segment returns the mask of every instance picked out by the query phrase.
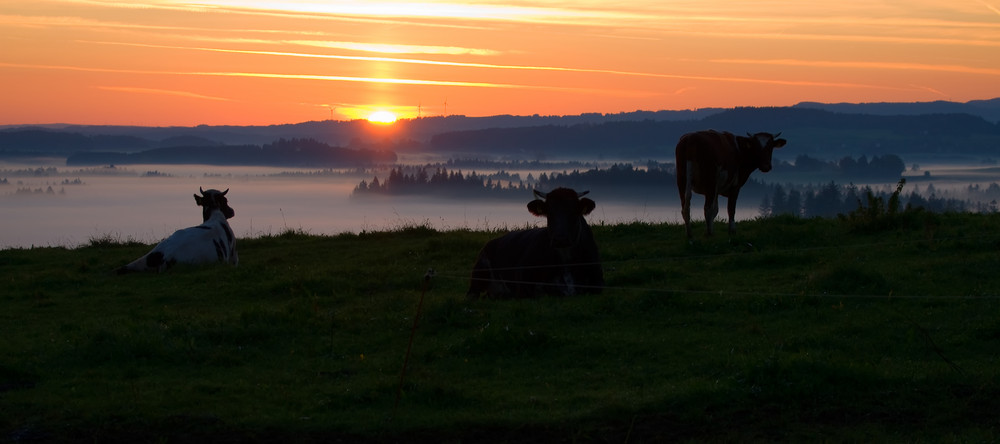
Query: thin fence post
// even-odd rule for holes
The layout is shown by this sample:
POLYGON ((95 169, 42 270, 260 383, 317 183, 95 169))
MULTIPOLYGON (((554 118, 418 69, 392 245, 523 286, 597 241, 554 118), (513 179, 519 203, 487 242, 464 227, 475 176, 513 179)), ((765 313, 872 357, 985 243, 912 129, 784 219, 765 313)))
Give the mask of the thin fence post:
POLYGON ((400 379, 393 411, 393 417, 397 410, 400 402, 409 360, 411 353, 416 331, 418 326, 422 310, 423 301, 428 290, 431 277, 433 277, 435 273, 433 269, 428 269, 424 276, 421 294, 414 319, 410 337, 401 372, 400 379))

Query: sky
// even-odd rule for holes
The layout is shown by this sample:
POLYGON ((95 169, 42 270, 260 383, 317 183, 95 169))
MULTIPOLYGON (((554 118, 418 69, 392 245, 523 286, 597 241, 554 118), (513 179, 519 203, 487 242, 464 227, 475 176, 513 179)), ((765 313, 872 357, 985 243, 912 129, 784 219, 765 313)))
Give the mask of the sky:
POLYGON ((377 112, 385 119, 456 115, 564 115, 745 106, 787 106, 802 102, 866 102, 963 101, 1000 97, 1000 0, 822 0, 814 1, 674 0, 426 1, 421 2, 312 0, 0 0, 0 125, 69 123, 74 124, 161 126, 286 124, 308 121, 365 119, 377 112))

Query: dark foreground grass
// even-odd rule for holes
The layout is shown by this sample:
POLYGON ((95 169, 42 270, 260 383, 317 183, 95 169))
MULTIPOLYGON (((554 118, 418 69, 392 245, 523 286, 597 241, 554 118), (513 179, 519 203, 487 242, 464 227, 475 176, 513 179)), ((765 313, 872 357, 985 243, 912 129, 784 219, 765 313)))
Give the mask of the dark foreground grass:
POLYGON ((685 241, 682 226, 635 223, 595 227, 610 287, 600 296, 507 301, 465 300, 468 271, 481 245, 497 233, 459 231, 439 232, 419 226, 359 235, 317 236, 296 232, 239 241, 241 266, 179 267, 166 273, 117 276, 110 271, 144 253, 150 246, 100 241, 86 247, 0 250, 0 442, 570 442, 841 441, 987 442, 1000 440, 1000 278, 1000 215, 921 215, 911 223, 872 229, 845 221, 778 218, 740 223, 738 236, 685 241), (406 374, 401 374, 421 296, 423 303, 406 374), (428 267, 437 271, 423 290, 428 267))

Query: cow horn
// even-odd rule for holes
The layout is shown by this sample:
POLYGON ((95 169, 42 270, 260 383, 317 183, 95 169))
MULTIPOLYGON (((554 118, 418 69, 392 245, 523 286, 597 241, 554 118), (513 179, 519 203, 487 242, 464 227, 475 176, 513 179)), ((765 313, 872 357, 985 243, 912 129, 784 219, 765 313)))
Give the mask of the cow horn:
POLYGON ((201 186, 199 188, 200 193, 203 195, 205 194, 205 192, 201 186))
POLYGON ((547 199, 547 193, 543 193, 540 191, 536 189, 537 190, 533 190, 535 196, 541 199, 547 199))
POLYGON ((228 193, 229 189, 227 188, 226 190, 221 193, 221 195, 225 196, 228 193))
POLYGON ((578 199, 579 198, 584 196, 588 194, 589 192, 589 190, 588 190, 577 194, 578 199))
POLYGON ((779 136, 780 138, 781 132, 779 132, 772 137, 775 139, 777 139, 779 136))

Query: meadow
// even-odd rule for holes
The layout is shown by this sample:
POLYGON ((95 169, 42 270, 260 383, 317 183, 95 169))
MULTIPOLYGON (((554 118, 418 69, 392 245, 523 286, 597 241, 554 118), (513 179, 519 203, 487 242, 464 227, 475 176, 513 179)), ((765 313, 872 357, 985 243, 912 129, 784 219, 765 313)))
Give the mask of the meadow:
POLYGON ((1000 278, 1000 214, 859 213, 837 219, 804 219, 782 216, 741 221, 736 235, 699 236, 689 243, 680 224, 646 222, 594 224, 608 286, 601 295, 523 300, 468 300, 465 296, 471 264, 483 243, 500 233, 494 230, 440 230, 420 224, 355 234, 315 235, 299 230, 238 240, 240 266, 179 266, 161 274, 115 275, 112 270, 145 253, 151 245, 101 236, 80 247, 0 249, 0 332, 0 440, 12 442, 611 442, 852 441, 877 442, 994 442, 1000 439, 1000 278))

